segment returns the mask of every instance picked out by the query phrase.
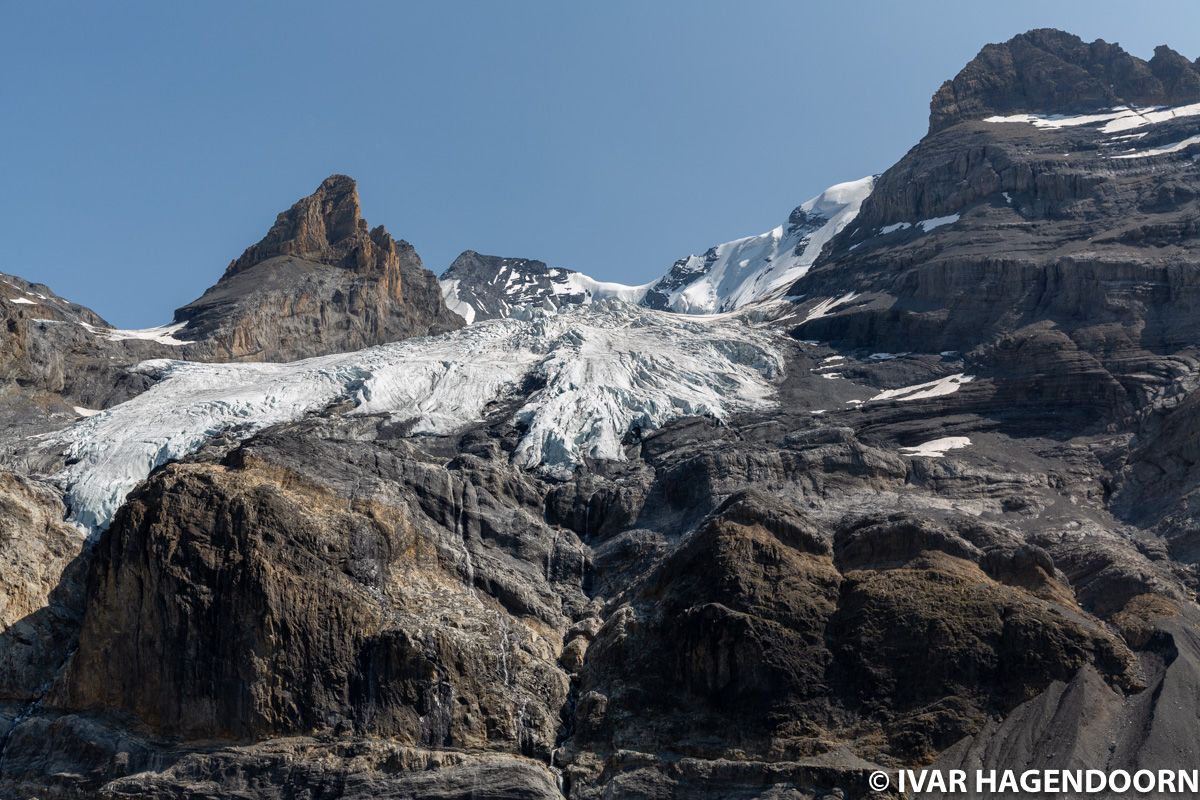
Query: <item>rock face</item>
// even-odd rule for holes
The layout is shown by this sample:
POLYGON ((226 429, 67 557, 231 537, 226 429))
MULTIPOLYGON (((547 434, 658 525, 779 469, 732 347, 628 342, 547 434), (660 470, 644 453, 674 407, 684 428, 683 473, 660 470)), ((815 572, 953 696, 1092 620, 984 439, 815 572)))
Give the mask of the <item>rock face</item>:
POLYGON ((176 311, 175 321, 185 323, 179 337, 200 342, 187 356, 196 360, 288 361, 333 352, 343 352, 405 338, 451 331, 463 323, 442 304, 438 285, 408 242, 394 240, 381 225, 370 230, 363 219, 356 184, 346 176, 336 175, 326 179, 316 191, 279 216, 267 235, 230 264, 220 281, 198 299, 176 311))
MULTIPOLYGON (((1003 101, 989 98, 978 113, 941 113, 936 98, 930 134, 879 178, 854 223, 835 238, 815 267, 790 290, 834 305, 805 315, 796 335, 882 351, 964 352, 981 368, 1007 373, 1013 408, 1036 407, 1035 414, 1072 414, 1102 398, 1096 424, 1127 423, 1147 403, 1173 403, 1196 385, 1193 343, 1200 332, 1195 270, 1197 202, 1192 137, 1200 133, 1200 118, 1189 108, 1149 115, 1126 111, 1063 119, 1038 116, 1055 99, 1003 94, 1003 101), (977 119, 997 111, 1026 113, 1002 122, 977 119)), ((1031 87, 1046 68, 1042 61, 1077 39, 1061 33, 1034 32, 1001 46, 990 46, 953 83, 978 75, 1031 87), (988 66, 1000 53, 1012 54, 1006 68, 988 66), (1050 50, 1029 50, 1040 41, 1050 50)), ((1113 74, 1142 74, 1158 86, 1149 68, 1101 41, 1082 49, 1059 90, 1086 99, 1104 63, 1113 74)))
POLYGON ((1157 48, 1149 63, 1125 52, 1119 45, 1098 40, 1089 44, 1068 33, 1052 29, 1038 29, 1016 36, 1002 44, 989 44, 956 76, 942 85, 931 101, 930 133, 937 132, 965 120, 1013 112, 1062 114, 1091 112, 1117 106, 1181 105, 1200 102, 1200 67, 1164 45, 1157 48))
MULTIPOLYGON (((139 373, 159 384, 133 401, 51 439, 15 435, 23 472, 0 476, 0 795, 59 797, 566 798, 868 799, 871 770, 930 765, 968 769, 1178 769, 1199 759, 1200 604, 1198 404, 1200 319, 1194 264, 1199 113, 1049 107, 1060 98, 1190 100, 1192 64, 1164 49, 1147 65, 1109 45, 1038 30, 986 50, 935 99, 931 133, 885 175, 837 231, 805 212, 795 225, 830 231, 809 270, 770 304, 710 318, 615 304, 478 325, 444 336, 294 365, 182 365, 139 373), (92 539, 65 523, 59 492, 95 463, 135 488, 92 539), (184 377, 194 400, 144 413, 184 377)), ((335 179, 289 212, 231 268, 187 327, 147 339, 102 337, 114 347, 186 352, 225 341, 225 357, 250 358, 265 346, 245 309, 317 281, 369 283, 397 314, 414 302, 402 245, 362 224, 351 184, 335 179)), ((535 262, 464 253, 447 279, 503 288, 475 299, 554 301, 582 279, 535 262)), ((11 299, 0 305, 17 322, 12 377, 35 366, 39 331, 88 329, 11 299)), ((317 304, 337 324, 319 338, 328 347, 376 330, 317 304)), ((22 391, 59 392, 46 369, 22 391)), ((275 320, 271 335, 288 348, 293 329, 275 320)))
POLYGON ((139 360, 163 355, 169 349, 147 340, 109 336, 112 327, 91 310, 60 297, 44 285, 30 283, 15 276, 0 274, 0 399, 0 430, 0 442, 68 424, 91 410, 118 403, 142 391, 146 381, 127 373, 126 366, 139 360))
POLYGON ((52 488, 9 472, 0 472, 0 601, 0 708, 23 708, 39 700, 46 691, 46 685, 72 649, 84 597, 83 532, 62 522, 64 511, 61 501, 52 488))
POLYGON ((599 282, 577 271, 547 266, 543 261, 485 255, 469 250, 459 255, 439 279, 447 306, 468 323, 490 319, 513 317, 522 318, 538 311, 553 311, 565 306, 589 305, 594 302, 609 299, 637 302, 645 292, 645 287, 599 282))

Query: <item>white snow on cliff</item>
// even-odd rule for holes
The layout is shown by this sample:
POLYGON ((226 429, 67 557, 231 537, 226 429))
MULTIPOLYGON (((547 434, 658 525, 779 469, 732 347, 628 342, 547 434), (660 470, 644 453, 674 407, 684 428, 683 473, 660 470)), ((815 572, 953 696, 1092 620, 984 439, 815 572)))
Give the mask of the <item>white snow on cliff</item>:
POLYGON ((613 301, 527 321, 497 320, 482 322, 443 336, 407 340, 352 353, 320 357, 288 364, 262 363, 211 364, 164 360, 147 361, 136 368, 159 379, 147 392, 54 434, 51 444, 64 450, 67 465, 60 474, 75 521, 94 529, 105 528, 128 492, 157 466, 193 453, 217 436, 245 438, 270 425, 294 420, 348 400, 355 414, 384 413, 411 423, 414 433, 447 434, 481 419, 492 400, 517 397, 517 387, 533 376, 541 387, 526 397, 516 416, 526 431, 513 458, 519 465, 565 475, 586 458, 623 459, 622 439, 633 429, 650 430, 684 414, 724 417, 733 412, 764 407, 773 402, 774 380, 784 368, 773 332, 737 315, 694 317, 653 311, 613 301))
POLYGON ((1099 126, 1099 130, 1105 133, 1118 133, 1179 118, 1200 115, 1200 103, 1173 107, 1159 106, 1140 108, 1121 106, 1091 114, 1073 115, 1049 114, 1018 114, 987 117, 984 121, 992 123, 1026 123, 1041 128, 1059 128, 1089 125, 1099 126))
POLYGON ((827 242, 857 216, 862 203, 872 191, 875 178, 868 177, 830 187, 797 208, 809 219, 792 227, 780 226, 766 233, 718 245, 702 255, 693 255, 677 263, 663 281, 679 276, 678 285, 666 291, 667 305, 671 310, 687 313, 710 313, 733 310, 783 291, 808 272, 827 242), (681 278, 696 275, 685 283, 681 278))
POLYGON ((192 342, 178 339, 173 335, 186 327, 187 322, 183 322, 143 329, 120 329, 96 327, 87 323, 79 323, 90 332, 113 341, 129 340, 133 339, 151 341, 172 346, 179 346, 188 344, 192 342))

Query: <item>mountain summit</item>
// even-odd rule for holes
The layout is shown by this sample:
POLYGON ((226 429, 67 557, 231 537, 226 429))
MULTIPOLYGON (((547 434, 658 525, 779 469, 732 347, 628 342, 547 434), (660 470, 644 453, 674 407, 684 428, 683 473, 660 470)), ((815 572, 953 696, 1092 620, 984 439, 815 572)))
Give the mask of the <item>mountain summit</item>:
POLYGON ((415 336, 452 330, 463 323, 445 308, 438 285, 409 242, 394 240, 382 225, 370 229, 362 214, 356 183, 345 175, 334 175, 278 216, 266 236, 230 264, 219 282, 194 301, 176 311, 176 323, 187 323, 181 338, 208 342, 214 352, 207 360, 283 361, 335 352, 343 352, 415 336))
POLYGON ((310 262, 345 268, 361 274, 376 272, 391 276, 399 273, 399 249, 412 250, 406 242, 396 243, 382 225, 370 230, 362 214, 361 203, 355 181, 346 175, 332 175, 324 180, 314 193, 298 201, 288 210, 278 215, 274 224, 263 239, 249 248, 227 268, 224 277, 229 278, 274 257, 290 256, 310 262))
POLYGON ((1165 45, 1158 47, 1149 63, 1126 52, 1117 44, 1099 39, 1088 44, 1075 35, 1053 29, 1036 29, 1016 36, 1006 42, 988 45, 952 79, 944 82, 931 101, 930 132, 939 131, 960 121, 1002 113, 1022 112, 1068 114, 1121 106, 1179 105, 1200 102, 1200 63, 1192 62, 1165 45))

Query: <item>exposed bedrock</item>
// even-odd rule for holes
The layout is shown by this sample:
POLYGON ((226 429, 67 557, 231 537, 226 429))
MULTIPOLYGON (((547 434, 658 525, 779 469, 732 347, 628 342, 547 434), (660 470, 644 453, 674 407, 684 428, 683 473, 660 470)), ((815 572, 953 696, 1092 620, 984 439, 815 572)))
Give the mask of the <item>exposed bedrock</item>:
MULTIPOLYGON (((582 335, 578 316, 553 317, 580 357, 560 380, 508 378, 455 425, 419 426, 427 407, 370 415, 340 393, 270 428, 261 403, 214 432, 202 412, 174 444, 134 438, 150 473, 94 538, 62 522, 61 485, 0 473, 0 796, 77 798, 305 798, 851 800, 869 797, 865 776, 880 766, 1179 768, 1196 761, 1200 571, 1200 403, 1197 399, 1200 284, 1195 275, 1198 194, 1194 145, 1145 155, 1198 134, 1196 115, 1145 123, 1145 138, 1114 141, 1102 126, 987 122, 987 116, 1096 110, 1057 103, 1191 102, 1200 88, 1195 65, 1166 49, 1144 63, 1109 45, 1039 30, 986 50, 934 99, 930 134, 887 174, 786 300, 712 322, 632 307, 605 318, 634 332, 660 327, 629 368, 617 337, 582 335), (663 371, 682 379, 713 372, 710 348, 690 350, 685 369, 662 357, 679 338, 712 336, 716 325, 748 330, 763 345, 734 366, 755 370, 755 401, 720 412, 651 390, 663 371), (580 447, 581 458, 546 472, 516 458, 538 417, 519 410, 561 391, 575 393, 555 445, 580 447), (609 392, 614 375, 648 398, 630 418, 609 392)), ((116 379, 122 360, 166 355, 242 359, 299 357, 457 326, 409 247, 363 222, 353 182, 336 176, 284 214, 203 299, 180 311, 191 346, 89 333, 103 322, 29 284, 1 282, 3 412, 14 421, 1 454, 33 473, 86 464, 29 436, 146 388, 116 379)), ((449 387, 463 356, 429 338, 404 353, 440 367, 412 379, 449 387)), ((84 432, 138 413, 134 404, 71 430, 84 432)), ((469 342, 546 317, 469 329, 469 342)), ((454 280, 486 275, 491 260, 471 257, 454 280)), ((170 407, 166 438, 181 435, 170 407)))

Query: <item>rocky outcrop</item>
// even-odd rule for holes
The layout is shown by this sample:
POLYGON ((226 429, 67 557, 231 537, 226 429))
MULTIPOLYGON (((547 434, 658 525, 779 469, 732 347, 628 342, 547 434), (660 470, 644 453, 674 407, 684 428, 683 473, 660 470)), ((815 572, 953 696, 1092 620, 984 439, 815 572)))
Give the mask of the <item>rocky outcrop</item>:
POLYGON ((1200 68, 1166 46, 1158 47, 1149 63, 1127 53, 1117 44, 1098 39, 1090 44, 1071 34, 1052 29, 1040 29, 1021 34, 1002 44, 989 44, 951 80, 944 82, 931 101, 930 132, 936 132, 962 121, 994 114, 1037 112, 1052 114, 1080 113, 1124 105, 1180 105, 1200 101, 1200 68))
POLYGON ((76 656, 53 703, 66 708, 125 711, 159 736, 244 741, 273 736, 347 731, 391 737, 414 746, 498 749, 549 759, 568 682, 555 663, 567 621, 563 604, 583 602, 577 585, 586 554, 578 543, 509 508, 524 490, 516 475, 499 484, 486 466, 464 458, 448 469, 422 463, 402 440, 379 438, 372 423, 356 423, 320 443, 307 441, 304 426, 231 454, 229 466, 203 464, 165 469, 131 500, 96 549, 89 603, 76 656), (549 566, 559 561, 575 567, 563 573, 549 566), (365 473, 357 466, 369 460, 378 465, 365 473), (371 443, 341 437, 375 437, 371 443))
POLYGON ((220 281, 193 302, 176 311, 176 321, 186 323, 179 337, 197 342, 185 355, 195 360, 287 361, 322 354, 350 351, 405 338, 445 332, 461 326, 462 321, 445 307, 436 278, 424 268, 411 244, 394 240, 382 225, 371 229, 363 219, 356 184, 346 176, 336 175, 326 179, 316 191, 279 216, 267 235, 230 264, 220 281))
POLYGON ((1155 69, 1103 41, 1087 45, 1059 31, 1033 31, 1002 45, 991 45, 935 97, 930 134, 879 178, 855 221, 834 240, 813 269, 790 290, 834 307, 804 315, 796 336, 886 352, 963 352, 974 370, 1021 378, 1008 384, 1013 409, 1054 406, 1064 415, 1088 406, 1098 427, 1129 423, 1148 408, 1174 402, 1194 386, 1200 288, 1192 265, 1196 259, 1194 163, 1184 144, 1177 152, 1169 147, 1200 132, 1200 116, 1133 118, 1129 134, 1106 129, 1106 120, 1041 128, 1025 121, 990 122, 979 119, 995 113, 1066 113, 1112 106, 1119 99, 1144 103, 1200 99, 1169 95, 1159 75, 1173 86, 1191 86, 1180 61, 1161 49, 1155 69))
POLYGON ((23 709, 40 700, 47 686, 73 646, 84 597, 83 551, 86 542, 83 532, 62 522, 64 511, 60 498, 52 488, 8 472, 0 472, 0 707, 23 709))
POLYGON ((92 310, 64 299, 44 285, 30 283, 15 276, 0 274, 0 399, 0 426, 7 435, 0 435, 0 439, 13 439, 67 424, 80 416, 75 407, 89 410, 120 402, 145 388, 145 382, 126 373, 125 367, 134 361, 160 355, 163 349, 143 340, 115 341, 97 333, 111 327, 92 310))

